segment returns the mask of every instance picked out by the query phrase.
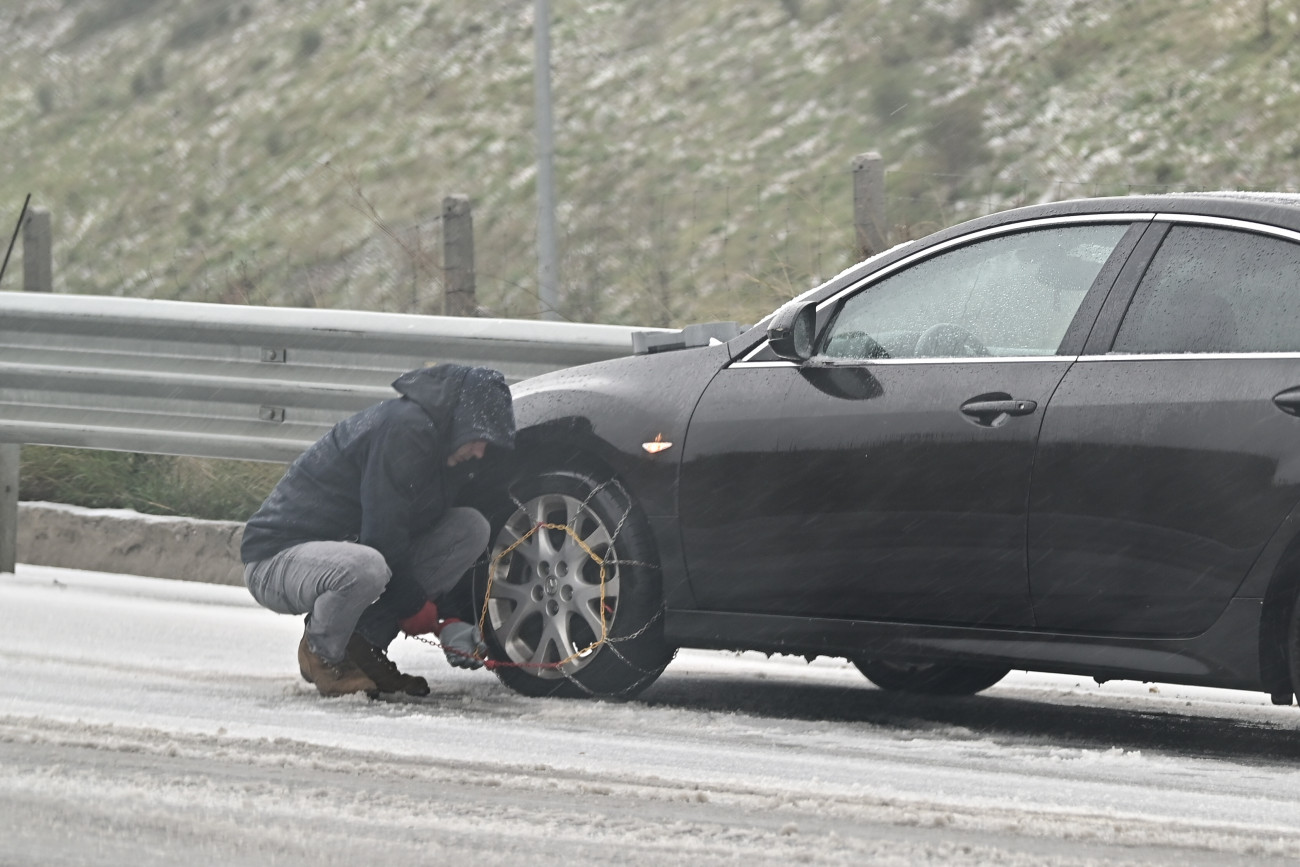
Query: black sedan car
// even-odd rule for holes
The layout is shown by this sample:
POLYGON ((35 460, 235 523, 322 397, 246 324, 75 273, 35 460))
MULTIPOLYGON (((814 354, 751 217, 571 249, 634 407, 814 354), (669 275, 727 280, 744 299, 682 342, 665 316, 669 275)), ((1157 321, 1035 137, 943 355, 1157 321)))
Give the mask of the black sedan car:
POLYGON ((1300 677, 1300 196, 1224 193, 1081 200, 1017 209, 966 223, 875 256, 796 299, 753 327, 708 340, 709 328, 649 337, 643 354, 541 376, 515 386, 519 461, 490 506, 496 536, 475 580, 487 639, 498 676, 524 694, 630 696, 654 681, 679 646, 848 657, 882 689, 968 695, 992 685, 1011 668, 1258 690, 1289 704, 1300 677))

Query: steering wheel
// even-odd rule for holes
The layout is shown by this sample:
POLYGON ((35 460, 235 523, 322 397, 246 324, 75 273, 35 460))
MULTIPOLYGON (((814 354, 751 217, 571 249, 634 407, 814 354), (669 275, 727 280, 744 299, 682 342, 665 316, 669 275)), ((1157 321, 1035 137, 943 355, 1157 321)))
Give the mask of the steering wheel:
POLYGON ((821 354, 828 357, 850 359, 866 359, 889 358, 890 354, 875 338, 865 332, 857 331, 850 331, 836 334, 828 341, 821 354))
POLYGON ((966 328, 953 323, 943 322, 927 328, 919 337, 914 349, 914 358, 961 357, 985 357, 991 354, 982 341, 966 328))

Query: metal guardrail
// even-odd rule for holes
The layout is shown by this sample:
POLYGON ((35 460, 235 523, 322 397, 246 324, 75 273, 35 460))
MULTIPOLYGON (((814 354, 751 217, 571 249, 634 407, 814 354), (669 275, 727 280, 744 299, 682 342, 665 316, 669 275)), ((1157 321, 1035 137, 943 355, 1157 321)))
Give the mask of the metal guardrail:
POLYGON ((337 421, 377 401, 396 396, 389 383, 401 372, 432 363, 452 361, 498 368, 513 382, 551 370, 631 354, 634 327, 515 320, 462 318, 294 308, 273 308, 104 297, 0 292, 0 443, 56 445, 208 457, 289 462, 337 421))

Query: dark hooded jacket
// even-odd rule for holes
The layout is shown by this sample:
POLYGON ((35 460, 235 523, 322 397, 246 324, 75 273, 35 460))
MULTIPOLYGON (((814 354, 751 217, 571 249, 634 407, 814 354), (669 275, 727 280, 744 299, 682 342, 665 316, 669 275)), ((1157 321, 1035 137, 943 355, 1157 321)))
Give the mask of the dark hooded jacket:
POLYGON ((515 427, 511 399, 503 376, 496 370, 445 364, 404 373, 392 385, 403 396, 380 403, 340 422, 292 463, 281 480, 245 527, 240 554, 245 564, 266 559, 292 546, 309 541, 355 541, 374 548, 384 556, 396 583, 408 583, 412 539, 430 529, 454 502, 456 484, 446 459, 463 444, 481 439, 496 447, 513 448, 515 427))

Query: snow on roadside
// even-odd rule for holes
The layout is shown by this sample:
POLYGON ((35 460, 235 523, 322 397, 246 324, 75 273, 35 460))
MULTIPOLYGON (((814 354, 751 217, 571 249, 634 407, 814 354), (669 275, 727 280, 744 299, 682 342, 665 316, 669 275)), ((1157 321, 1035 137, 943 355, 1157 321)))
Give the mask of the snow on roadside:
MULTIPOLYGON (((490 674, 450 671, 433 647, 399 641, 393 654, 403 666, 429 676, 434 694, 426 701, 321 700, 295 677, 292 655, 300 625, 259 609, 239 588, 23 566, 0 582, 0 743, 39 749, 92 748, 106 756, 175 758, 210 765, 370 776, 397 803, 412 780, 441 780, 466 787, 470 797, 502 796, 513 805, 598 797, 657 805, 693 804, 713 818, 781 809, 796 826, 818 821, 1076 841, 1128 846, 1177 846, 1249 856, 1300 857, 1300 774, 1284 760, 1180 753, 1176 728, 1159 735, 1162 717, 1210 732, 1241 726, 1293 739, 1298 714, 1250 693, 1126 683, 1091 684, 1078 678, 1016 673, 983 698, 952 704, 894 700, 873 689, 841 659, 806 663, 789 657, 684 651, 640 701, 619 704, 525 699, 506 690, 490 674), (1089 715, 1099 720, 1155 726, 1152 748, 1075 737, 1089 715), (1018 718, 1040 712, 1050 721, 1020 728, 1018 718)), ((2 771, 0 796, 76 797, 67 779, 2 771)), ((321 796, 324 813, 343 811, 350 796, 321 796)), ((189 796, 229 810, 224 791, 189 796)), ((158 798, 185 797, 160 775, 158 798)))

